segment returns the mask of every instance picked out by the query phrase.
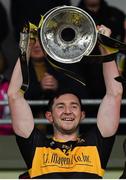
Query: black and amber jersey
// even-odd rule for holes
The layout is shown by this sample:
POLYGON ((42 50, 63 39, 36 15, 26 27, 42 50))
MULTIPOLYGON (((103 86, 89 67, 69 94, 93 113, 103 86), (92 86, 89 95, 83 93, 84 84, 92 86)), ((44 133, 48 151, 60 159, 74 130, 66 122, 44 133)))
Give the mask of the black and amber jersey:
POLYGON ((115 137, 114 136, 107 138, 103 138, 97 127, 96 126, 85 134, 81 136, 75 141, 59 142, 51 138, 47 138, 42 132, 35 128, 28 139, 16 136, 17 142, 20 149, 22 155, 27 165, 29 174, 31 178, 45 178, 52 179, 50 178, 57 179, 66 179, 73 178, 71 179, 88 178, 102 178, 111 152, 115 137))

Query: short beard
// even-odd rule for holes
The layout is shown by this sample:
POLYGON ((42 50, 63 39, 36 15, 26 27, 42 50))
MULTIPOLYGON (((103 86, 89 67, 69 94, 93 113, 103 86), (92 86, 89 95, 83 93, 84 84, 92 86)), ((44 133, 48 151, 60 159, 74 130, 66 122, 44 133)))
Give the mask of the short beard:
POLYGON ((64 135, 72 135, 74 133, 78 133, 79 128, 79 124, 74 128, 69 130, 65 130, 61 128, 58 128, 60 127, 55 124, 55 127, 53 124, 54 130, 54 132, 59 132, 64 135))

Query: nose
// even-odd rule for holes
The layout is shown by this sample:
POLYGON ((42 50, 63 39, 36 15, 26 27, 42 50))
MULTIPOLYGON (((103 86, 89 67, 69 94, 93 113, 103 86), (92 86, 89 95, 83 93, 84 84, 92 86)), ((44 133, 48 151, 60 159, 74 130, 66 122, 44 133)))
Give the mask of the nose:
POLYGON ((70 114, 71 112, 71 108, 67 106, 66 106, 64 111, 66 114, 70 114))
POLYGON ((35 46, 40 46, 40 44, 38 39, 37 37, 34 45, 35 46))

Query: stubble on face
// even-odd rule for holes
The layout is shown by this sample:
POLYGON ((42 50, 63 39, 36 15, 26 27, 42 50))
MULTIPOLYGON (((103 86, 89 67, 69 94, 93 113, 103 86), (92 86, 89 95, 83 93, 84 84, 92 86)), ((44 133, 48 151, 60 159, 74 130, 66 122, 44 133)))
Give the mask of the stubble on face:
POLYGON ((77 133, 78 131, 79 121, 80 123, 81 118, 81 114, 82 114, 79 101, 77 97, 75 95, 71 94, 66 94, 59 97, 59 98, 54 100, 54 104, 52 109, 53 123, 54 131, 58 133, 67 134, 77 133))

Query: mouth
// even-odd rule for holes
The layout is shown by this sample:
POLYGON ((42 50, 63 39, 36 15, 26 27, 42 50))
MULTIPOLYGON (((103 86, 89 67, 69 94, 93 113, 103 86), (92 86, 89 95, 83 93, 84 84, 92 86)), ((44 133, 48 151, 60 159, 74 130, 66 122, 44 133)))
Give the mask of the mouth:
POLYGON ((37 52, 42 50, 39 48, 36 48, 33 50, 37 52))
POLYGON ((60 120, 65 121, 74 121, 74 118, 70 118, 66 117, 68 118, 63 118, 60 120))

